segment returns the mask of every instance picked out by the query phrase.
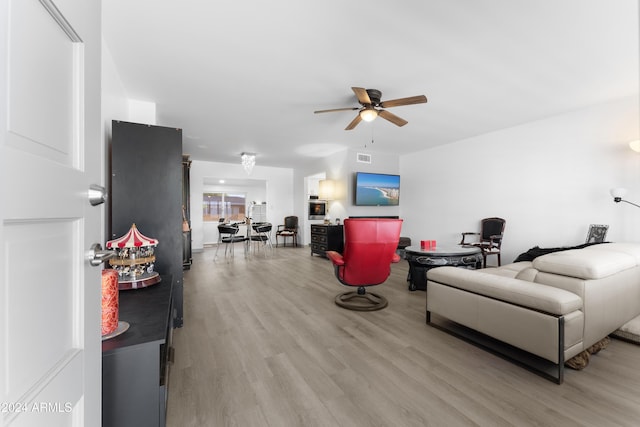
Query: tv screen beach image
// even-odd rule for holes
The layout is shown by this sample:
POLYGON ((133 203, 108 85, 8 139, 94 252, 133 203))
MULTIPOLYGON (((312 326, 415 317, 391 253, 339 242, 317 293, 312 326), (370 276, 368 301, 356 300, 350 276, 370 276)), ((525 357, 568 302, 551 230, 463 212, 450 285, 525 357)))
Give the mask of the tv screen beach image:
POLYGON ((358 173, 356 180, 356 205, 367 206, 395 206, 399 205, 400 180, 400 176, 396 175, 377 174, 367 173, 358 173))

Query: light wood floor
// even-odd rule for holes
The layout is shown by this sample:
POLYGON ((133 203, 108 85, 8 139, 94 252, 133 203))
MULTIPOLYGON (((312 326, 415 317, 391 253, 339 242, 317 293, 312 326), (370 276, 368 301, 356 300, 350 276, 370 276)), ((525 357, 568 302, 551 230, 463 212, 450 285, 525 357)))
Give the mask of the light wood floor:
POLYGON ((272 255, 245 258, 239 249, 234 259, 213 261, 214 249, 195 254, 192 268, 184 274, 184 326, 174 331, 175 361, 169 377, 168 427, 216 426, 349 426, 636 426, 640 425, 640 346, 613 339, 609 347, 591 358, 591 364, 583 371, 566 370, 564 384, 557 385, 507 361, 425 324, 425 291, 409 292, 406 285, 407 261, 394 265, 389 280, 376 289, 390 300, 387 309, 366 313, 346 310, 334 305, 334 296, 346 289, 335 280, 330 261, 310 254, 307 248, 277 248, 272 255))

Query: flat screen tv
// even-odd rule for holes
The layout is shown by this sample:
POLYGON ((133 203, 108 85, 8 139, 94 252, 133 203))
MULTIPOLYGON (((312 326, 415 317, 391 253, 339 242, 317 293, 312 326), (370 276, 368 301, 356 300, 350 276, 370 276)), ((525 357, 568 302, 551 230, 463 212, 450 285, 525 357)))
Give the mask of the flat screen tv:
POLYGON ((355 205, 360 206, 399 206, 400 184, 400 175, 357 172, 355 180, 355 205))

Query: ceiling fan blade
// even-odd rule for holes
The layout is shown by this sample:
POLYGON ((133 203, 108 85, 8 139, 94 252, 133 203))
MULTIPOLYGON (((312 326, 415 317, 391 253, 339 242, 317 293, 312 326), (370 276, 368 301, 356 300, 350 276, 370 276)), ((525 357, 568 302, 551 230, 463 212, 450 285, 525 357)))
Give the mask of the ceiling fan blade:
POLYGON ((314 111, 314 113, 325 113, 330 112, 349 111, 357 110, 360 108, 356 107, 347 107, 343 108, 338 108, 334 109, 320 110, 314 111))
POLYGON ((408 123, 407 121, 385 110, 379 110, 378 113, 379 116, 393 123, 398 126, 403 126, 408 123))
POLYGON ((420 96, 415 96, 397 99, 384 101, 380 103, 380 107, 385 108, 407 105, 418 104, 427 102, 427 98, 423 95, 418 95, 420 96))
POLYGON ((352 89, 356 95, 360 104, 371 104, 371 101, 366 89, 357 87, 352 87, 352 89))
POLYGON ((345 129, 346 130, 351 130, 355 128, 362 120, 362 119, 359 113, 356 116, 349 124, 345 129))

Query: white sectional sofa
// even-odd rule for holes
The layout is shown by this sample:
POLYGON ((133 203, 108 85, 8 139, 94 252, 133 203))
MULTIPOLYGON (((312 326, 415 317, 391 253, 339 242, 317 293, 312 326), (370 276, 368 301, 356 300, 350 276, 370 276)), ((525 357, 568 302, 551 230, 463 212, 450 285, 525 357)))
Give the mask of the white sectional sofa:
MULTIPOLYGON (((469 270, 452 267, 440 267, 429 270, 427 274, 427 323, 461 336, 459 325, 481 333, 535 356, 551 368, 532 365, 537 372, 559 383, 563 381, 565 361, 585 350, 640 314, 640 243, 604 243, 583 248, 554 252, 536 258, 532 261, 519 262, 496 268, 469 270)), ((465 338, 474 340, 473 334, 467 334, 465 338)), ((499 346, 494 346, 494 350, 500 351, 499 346)))

